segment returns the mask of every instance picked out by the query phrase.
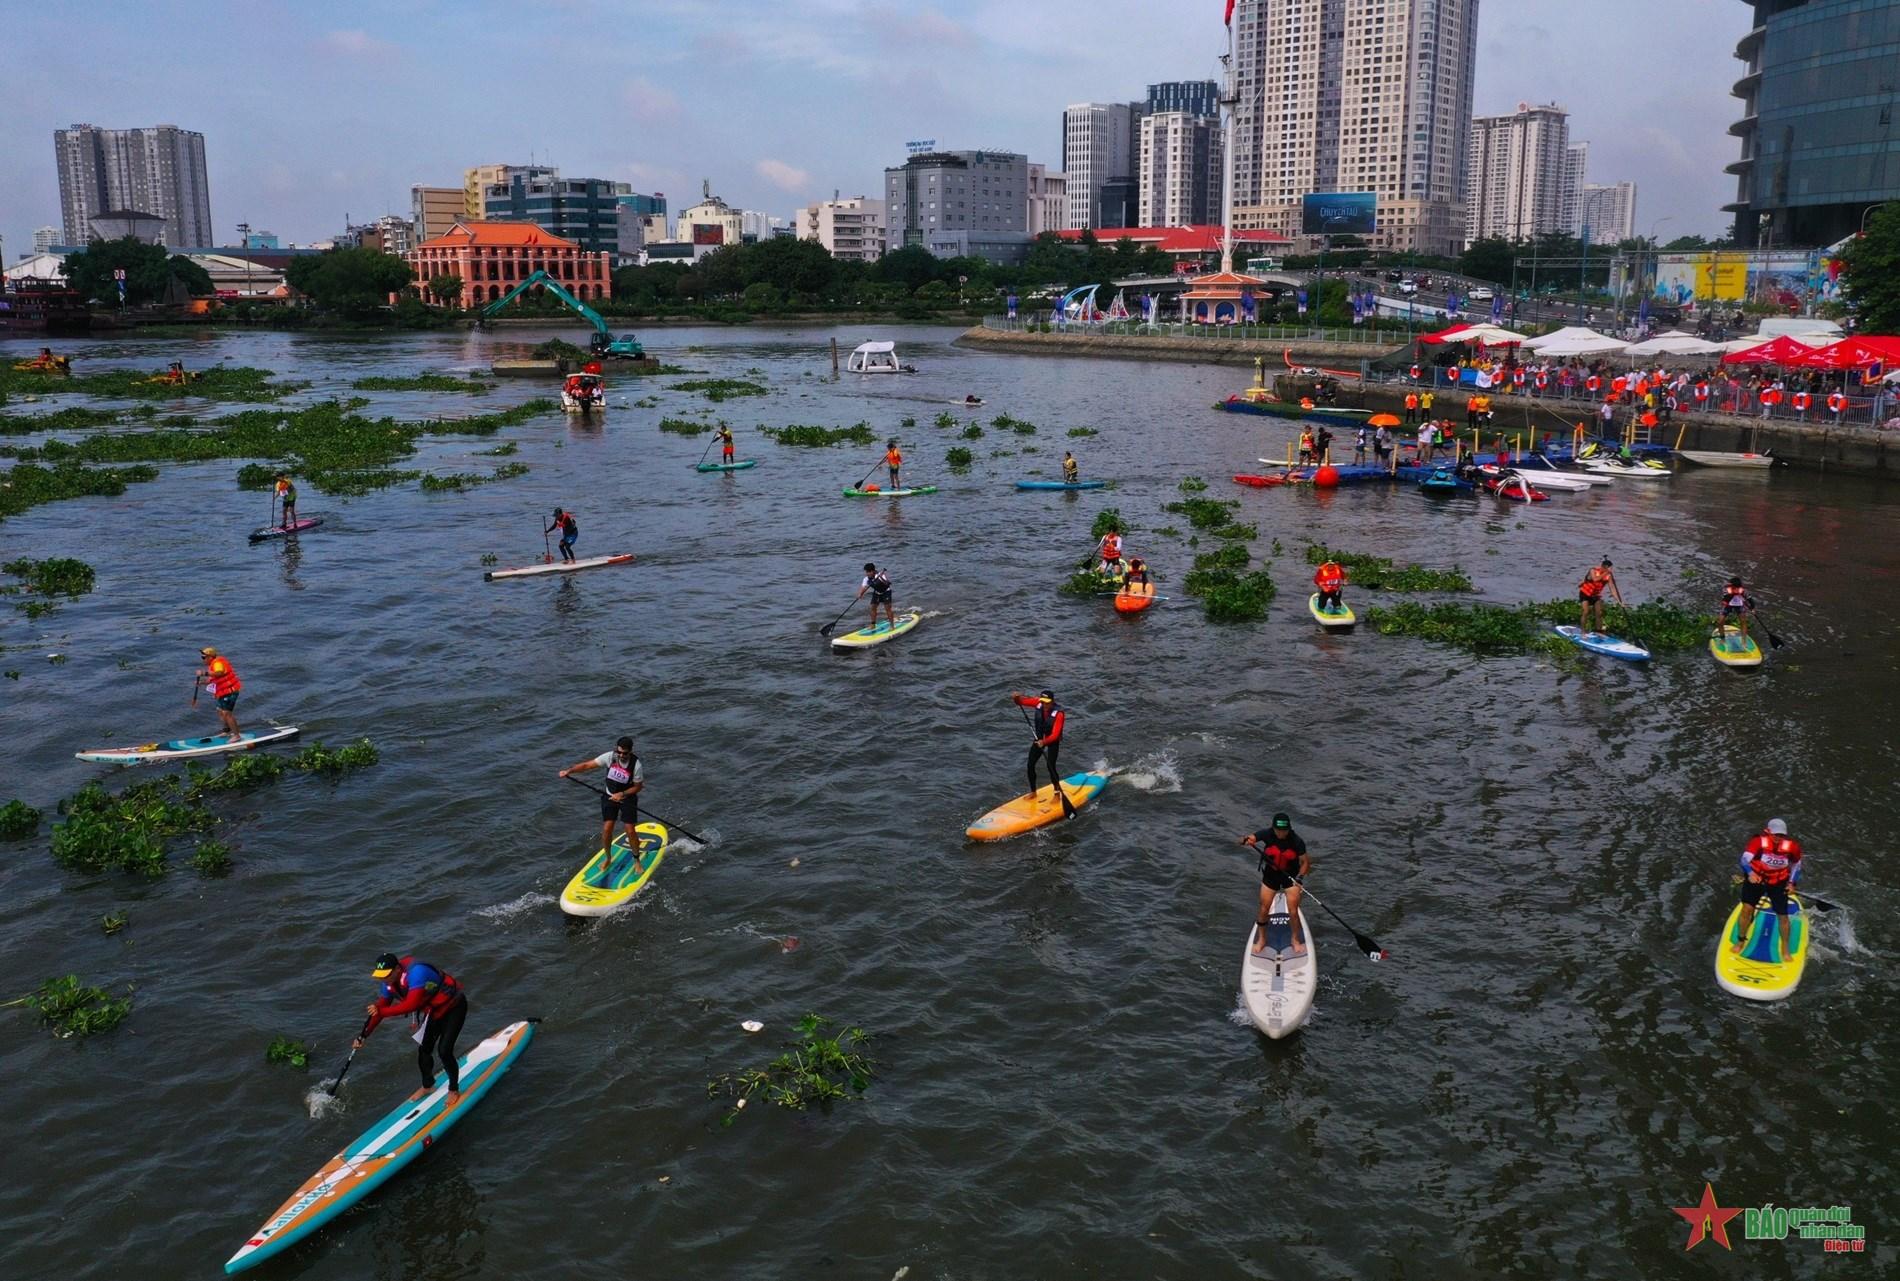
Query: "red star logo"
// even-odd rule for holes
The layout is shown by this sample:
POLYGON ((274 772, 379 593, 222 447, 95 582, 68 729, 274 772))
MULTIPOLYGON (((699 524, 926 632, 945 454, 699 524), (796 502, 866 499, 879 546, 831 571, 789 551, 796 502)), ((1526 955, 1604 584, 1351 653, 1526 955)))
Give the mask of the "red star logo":
POLYGON ((1707 1236, 1725 1249, 1732 1249, 1725 1226, 1728 1221, 1742 1213, 1741 1208, 1723 1208, 1718 1206, 1711 1183, 1705 1183, 1704 1195, 1699 1205, 1674 1208, 1674 1212, 1685 1219, 1691 1226, 1691 1231, 1685 1250, 1692 1249, 1707 1236))

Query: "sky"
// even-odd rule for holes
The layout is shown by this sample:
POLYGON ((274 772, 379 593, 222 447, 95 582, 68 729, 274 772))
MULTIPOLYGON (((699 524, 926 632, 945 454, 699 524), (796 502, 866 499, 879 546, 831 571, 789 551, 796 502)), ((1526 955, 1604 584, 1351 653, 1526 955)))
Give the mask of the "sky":
MULTIPOLYGON (((464 168, 482 163, 554 163, 568 176, 627 180, 640 192, 664 191, 674 212, 697 200, 702 179, 731 204, 785 216, 811 199, 880 193, 883 167, 903 162, 906 141, 933 138, 940 147, 1026 151, 1031 161, 1059 166, 1061 109, 1070 102, 1141 99, 1149 82, 1216 77, 1225 42, 1220 0, 475 0, 321 0, 92 0, 79 19, 66 3, 10 6, 3 30, 9 68, 0 125, 0 230, 7 262, 28 250, 33 227, 60 223, 52 131, 79 121, 115 128, 170 123, 205 134, 214 225, 228 244, 239 221, 276 232, 284 242, 320 240, 388 211, 408 215, 411 185, 460 186, 464 168)), ((1554 101, 1570 110, 1571 137, 1591 141, 1589 182, 1636 181, 1638 233, 1721 235, 1738 143, 1726 131, 1740 107, 1727 91, 1740 72, 1732 53, 1751 13, 1740 0, 1481 0, 1475 111, 1508 113, 1521 101, 1554 101)))

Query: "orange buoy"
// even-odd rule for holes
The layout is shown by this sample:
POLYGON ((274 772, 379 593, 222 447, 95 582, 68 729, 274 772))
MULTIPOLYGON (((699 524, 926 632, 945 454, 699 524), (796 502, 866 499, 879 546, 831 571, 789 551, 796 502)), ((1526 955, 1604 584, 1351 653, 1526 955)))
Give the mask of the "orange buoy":
POLYGON ((1337 468, 1330 464, 1319 466, 1313 475, 1312 482, 1317 488, 1336 488, 1340 483, 1340 477, 1337 468))

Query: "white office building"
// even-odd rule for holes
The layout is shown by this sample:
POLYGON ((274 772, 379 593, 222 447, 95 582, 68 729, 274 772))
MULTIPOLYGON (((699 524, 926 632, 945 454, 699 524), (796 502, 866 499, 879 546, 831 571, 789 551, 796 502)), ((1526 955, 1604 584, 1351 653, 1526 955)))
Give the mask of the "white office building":
POLYGON ((1065 228, 1067 180, 1066 174, 1049 170, 1043 164, 1028 164, 1026 230, 1031 237, 1047 232, 1059 231, 1065 228))
POLYGON ((1234 16, 1237 89, 1235 226, 1299 235, 1303 197, 1311 193, 1368 192, 1376 196, 1378 232, 1367 239, 1375 248, 1453 255, 1465 247, 1465 172, 1469 157, 1478 0, 1238 0, 1234 16))
POLYGON ((1066 176, 1066 211, 1063 230, 1127 225, 1124 217, 1104 217, 1104 191, 1116 183, 1131 184, 1136 170, 1138 144, 1137 127, 1145 108, 1140 103, 1082 103, 1068 106, 1063 113, 1063 171, 1066 176))
POLYGON ((798 238, 818 242, 836 259, 871 263, 884 255, 886 242, 882 201, 860 195, 852 198, 836 198, 807 205, 796 214, 793 222, 798 238))
POLYGON ((1520 104, 1513 114, 1473 118, 1467 171, 1466 242, 1494 238, 1519 241, 1568 230, 1566 214, 1574 208, 1574 194, 1568 186, 1573 172, 1567 113, 1560 106, 1520 104))
POLYGON ((1586 232, 1590 244, 1612 245, 1636 236, 1636 185, 1632 182, 1625 181, 1612 184, 1584 184, 1578 199, 1579 234, 1586 232))
POLYGON ((90 242, 92 219, 108 212, 134 211, 163 219, 157 242, 173 247, 204 247, 214 244, 203 134, 169 125, 127 129, 102 129, 86 123, 54 131, 64 242, 75 247, 90 242))
POLYGON ((1180 112, 1166 112, 1144 117, 1139 126, 1138 209, 1136 224, 1143 227, 1201 225, 1220 222, 1223 174, 1221 125, 1217 118, 1180 112))

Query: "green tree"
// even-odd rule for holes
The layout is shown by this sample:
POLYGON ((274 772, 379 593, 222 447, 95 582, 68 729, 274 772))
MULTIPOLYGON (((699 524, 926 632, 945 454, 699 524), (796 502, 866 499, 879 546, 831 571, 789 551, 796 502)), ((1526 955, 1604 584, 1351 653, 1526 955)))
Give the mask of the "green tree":
POLYGON ((415 276, 404 260, 371 248, 345 248, 328 251, 320 255, 293 257, 285 272, 288 285, 309 297, 319 308, 353 316, 373 314, 389 306, 391 296, 410 286, 415 276))
POLYGON ((208 272, 188 258, 170 254, 163 246, 148 244, 130 236, 110 241, 94 240, 87 248, 65 256, 64 271, 71 286, 88 300, 115 304, 119 298, 114 271, 125 270, 125 303, 135 306, 164 301, 175 278, 193 296, 210 296, 214 291, 208 272))
POLYGON ((1880 207, 1867 221, 1865 232, 1850 241, 1840 256, 1843 264, 1841 282, 1844 295, 1857 318, 1857 331, 1870 334, 1900 334, 1900 201, 1880 207))
POLYGON ((442 274, 431 278, 428 283, 429 292, 451 307, 457 306, 464 287, 464 281, 456 274, 442 274))
POLYGON ((1458 270, 1463 275, 1483 280, 1507 281, 1511 278, 1512 264, 1518 247, 1504 238, 1484 238, 1471 243, 1460 257, 1458 270))
POLYGON ((741 266, 747 288, 760 283, 769 284, 782 293, 822 294, 829 290, 837 276, 839 265, 819 242, 788 237, 772 237, 756 244, 741 246, 741 266))
POLYGON ((1677 237, 1661 247, 1663 252, 1692 252, 1705 250, 1710 248, 1711 242, 1701 235, 1692 234, 1677 237))
POLYGON ((871 279, 882 282, 903 284, 907 291, 913 291, 938 277, 939 261, 921 246, 903 246, 887 254, 871 267, 871 279))

